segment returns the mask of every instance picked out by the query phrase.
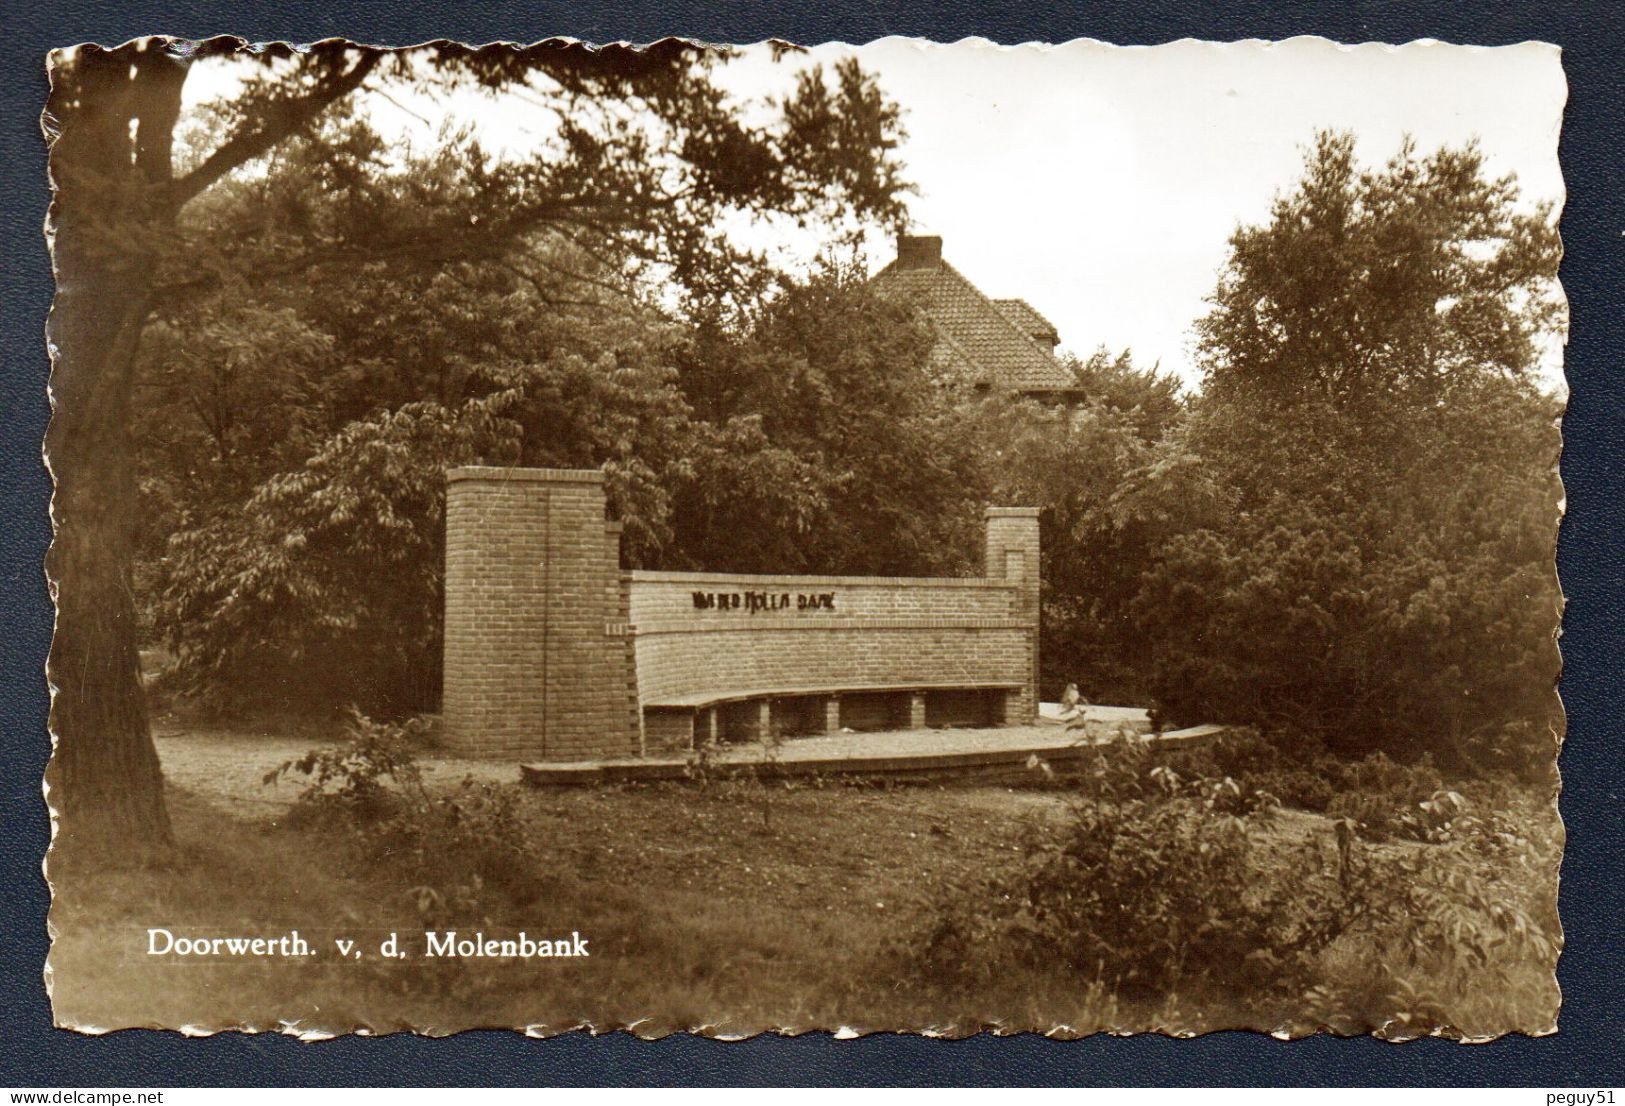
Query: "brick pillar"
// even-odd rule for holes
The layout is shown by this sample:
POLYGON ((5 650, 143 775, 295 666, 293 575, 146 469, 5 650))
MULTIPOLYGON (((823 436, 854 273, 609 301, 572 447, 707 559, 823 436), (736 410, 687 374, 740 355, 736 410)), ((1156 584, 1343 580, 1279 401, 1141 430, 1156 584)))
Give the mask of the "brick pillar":
POLYGON ((1012 615, 1028 627, 1028 651, 1025 686, 1019 694, 1010 696, 1006 706, 1006 723, 1026 723, 1035 720, 1037 712, 1038 641, 1040 610, 1040 543, 1039 512, 1037 508, 989 507, 986 511, 986 535, 984 573, 987 578, 1003 580, 1017 585, 1012 615))
POLYGON ((909 694, 909 706, 908 729, 923 729, 926 724, 926 697, 924 692, 916 691, 909 694))
POLYGON ((639 749, 628 694, 628 656, 618 560, 619 533, 606 525, 603 474, 596 471, 470 467, 448 472, 444 725, 447 746, 464 755, 529 760, 565 761, 627 755, 639 749))
POLYGON ((837 733, 841 730, 840 715, 840 697, 832 695, 823 701, 824 718, 823 733, 837 733))

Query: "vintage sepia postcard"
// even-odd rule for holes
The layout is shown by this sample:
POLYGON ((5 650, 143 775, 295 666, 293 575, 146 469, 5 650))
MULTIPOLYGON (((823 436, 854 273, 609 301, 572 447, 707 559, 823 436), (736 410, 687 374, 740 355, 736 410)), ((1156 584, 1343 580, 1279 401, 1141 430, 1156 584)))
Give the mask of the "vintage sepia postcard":
POLYGON ((860 46, 435 42, 402 48, 156 38, 54 51, 44 129, 51 151, 53 586, 49 992, 62 1028, 447 1034, 473 1028, 691 1034, 1268 1031, 1484 1040, 1557 1028, 1561 595, 1555 570, 1566 304, 1558 280, 1564 73, 1556 47, 1179 41, 1153 48, 886 39, 860 46))

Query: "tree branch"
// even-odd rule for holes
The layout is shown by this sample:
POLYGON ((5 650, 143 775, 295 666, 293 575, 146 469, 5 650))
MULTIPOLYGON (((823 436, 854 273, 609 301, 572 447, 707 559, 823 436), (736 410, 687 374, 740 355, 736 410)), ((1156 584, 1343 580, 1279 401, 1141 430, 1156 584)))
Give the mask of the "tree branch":
POLYGON ((320 81, 312 92, 304 97, 270 102, 256 115, 246 120, 232 136, 191 172, 175 181, 169 191, 169 200, 175 211, 234 169, 264 154, 308 125, 330 105, 354 91, 375 68, 381 55, 380 51, 365 51, 355 65, 343 73, 331 73, 320 81))

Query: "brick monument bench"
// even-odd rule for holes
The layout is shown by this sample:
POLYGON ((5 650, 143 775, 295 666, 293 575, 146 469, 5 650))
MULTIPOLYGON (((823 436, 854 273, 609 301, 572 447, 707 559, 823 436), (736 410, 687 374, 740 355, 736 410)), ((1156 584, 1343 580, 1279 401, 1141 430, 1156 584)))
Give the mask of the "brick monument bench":
POLYGON ((621 523, 609 520, 603 471, 464 466, 447 475, 443 739, 461 755, 569 764, 688 749, 711 739, 740 742, 828 733, 1029 723, 1036 716, 1041 548, 1037 508, 986 507, 981 573, 963 577, 846 576, 645 570, 622 567, 621 523))
POLYGON ((1021 682, 910 681, 878 684, 862 683, 736 688, 657 697, 643 703, 646 744, 650 751, 691 748, 698 741, 752 742, 771 737, 801 737, 851 730, 867 731, 999 725, 1006 721, 1008 700, 1024 690, 1021 682))

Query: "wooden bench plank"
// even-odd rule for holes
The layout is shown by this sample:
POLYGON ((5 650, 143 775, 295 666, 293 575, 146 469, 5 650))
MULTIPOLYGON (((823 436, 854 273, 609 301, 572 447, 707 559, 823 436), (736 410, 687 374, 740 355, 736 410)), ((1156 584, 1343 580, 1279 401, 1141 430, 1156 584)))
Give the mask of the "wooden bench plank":
MULTIPOLYGON (((972 777, 1003 769, 1011 782, 1039 779, 1038 760, 1061 772, 1096 755, 1109 742, 1034 735, 1030 741, 984 747, 941 749, 924 740, 916 751, 890 746, 883 750, 797 755, 797 742, 768 758, 764 747, 756 754, 719 759, 715 769, 723 772, 754 768, 759 775, 779 776, 820 775, 932 780, 972 777)), ((675 756, 565 763, 521 763, 522 780, 541 786, 588 785, 619 782, 694 781, 685 757, 675 756)), ((1228 730, 1224 725, 1203 725, 1157 735, 1143 734, 1135 740, 1152 753, 1215 742, 1228 730)), ((817 738, 806 745, 817 748, 817 738)))

